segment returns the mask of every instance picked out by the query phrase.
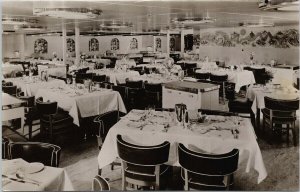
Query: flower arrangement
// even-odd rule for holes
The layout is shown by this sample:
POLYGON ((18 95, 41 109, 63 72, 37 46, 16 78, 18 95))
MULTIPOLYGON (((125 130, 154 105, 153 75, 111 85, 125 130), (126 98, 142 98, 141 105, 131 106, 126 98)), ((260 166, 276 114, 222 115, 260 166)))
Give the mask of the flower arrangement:
POLYGON ((39 38, 41 39, 37 39, 34 44, 34 53, 47 53, 48 51, 48 43, 45 39, 39 38))

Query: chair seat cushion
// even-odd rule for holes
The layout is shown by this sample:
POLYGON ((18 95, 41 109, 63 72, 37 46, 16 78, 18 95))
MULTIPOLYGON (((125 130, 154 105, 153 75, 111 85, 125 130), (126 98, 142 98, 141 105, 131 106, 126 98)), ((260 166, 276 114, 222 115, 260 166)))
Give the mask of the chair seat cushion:
MULTIPOLYGON (((292 112, 287 112, 273 111, 273 116, 272 120, 276 122, 283 122, 290 121, 292 122, 296 120, 296 117, 292 115, 292 112)), ((265 108, 261 110, 263 111, 262 112, 264 116, 266 119, 270 119, 270 110, 266 108, 265 108)))
MULTIPOLYGON (((125 176, 132 179, 147 181, 155 181, 155 176, 154 172, 155 168, 154 166, 140 166, 136 165, 128 164, 128 166, 125 170, 125 176)), ((161 165, 160 168, 160 174, 161 176, 164 175, 170 170, 170 166, 165 165, 161 165)))
MULTIPOLYGON (((58 111, 53 117, 52 121, 53 125, 60 124, 64 125, 71 124, 73 123, 73 119, 68 113, 68 112, 62 110, 58 110, 58 111)), ((49 124, 49 116, 42 116, 41 118, 41 122, 42 121, 45 123, 49 124)))

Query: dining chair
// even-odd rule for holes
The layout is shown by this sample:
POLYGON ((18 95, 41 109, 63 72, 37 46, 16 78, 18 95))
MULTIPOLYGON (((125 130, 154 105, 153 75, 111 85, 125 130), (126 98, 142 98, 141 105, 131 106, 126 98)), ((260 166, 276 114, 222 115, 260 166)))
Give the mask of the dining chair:
POLYGON ((184 181, 184 189, 187 190, 193 189, 198 190, 222 190, 229 189, 233 186, 234 180, 234 174, 238 167, 239 151, 238 149, 234 149, 228 153, 220 154, 216 154, 202 153, 191 150, 187 148, 180 142, 178 146, 178 151, 179 163, 181 167, 181 176, 184 181))
POLYGON ((144 109, 145 107, 145 97, 144 99, 145 94, 145 90, 142 88, 132 88, 128 87, 127 90, 127 105, 126 107, 129 112, 132 109, 144 109))
POLYGON ((186 67, 186 76, 193 77, 194 77, 195 71, 195 70, 197 67, 197 63, 188 63, 190 64, 186 64, 185 69, 186 67))
POLYGON ((147 81, 144 85, 145 89, 145 98, 146 106, 153 106, 158 107, 158 108, 162 106, 162 88, 161 84, 155 84, 147 83, 147 81))
POLYGON ((12 86, 14 85, 10 86, 2 86, 2 90, 3 92, 13 96, 16 96, 17 94, 17 86, 12 86))
POLYGON ((53 142, 54 138, 54 135, 58 136, 68 132, 74 131, 75 127, 73 123, 73 118, 65 111, 59 108, 57 102, 49 102, 51 101, 44 102, 42 98, 38 98, 36 101, 36 106, 38 111, 40 115, 40 120, 41 128, 40 126, 41 134, 46 136, 47 139, 49 135, 50 142, 53 142))
POLYGON ((122 190, 130 189, 129 185, 133 185, 135 190, 139 189, 141 187, 152 187, 156 190, 162 189, 167 183, 167 179, 171 177, 170 172, 171 171, 170 167, 164 164, 168 161, 169 153, 170 143, 166 141, 158 145, 149 146, 135 145, 124 140, 121 135, 117 135, 117 144, 118 154, 122 162, 122 190))
POLYGON ((84 82, 84 80, 90 79, 91 81, 94 75, 94 73, 78 73, 77 72, 76 77, 75 79, 76 83, 80 83, 83 84, 84 82))
POLYGON ((5 137, 2 137, 2 159, 7 159, 8 157, 8 149, 9 139, 5 137))
POLYGON ((195 78, 198 80, 206 80, 210 78, 210 73, 195 73, 195 78))
MULTIPOLYGON (((24 107, 25 109, 25 123, 24 125, 28 125, 29 129, 28 137, 30 141, 32 137, 32 131, 33 121, 38 120, 39 120, 40 116, 38 111, 35 105, 35 96, 25 96, 24 92, 19 92, 17 95, 18 98, 26 102, 25 103, 24 107)), ((23 126, 23 136, 24 134, 24 129, 25 127, 23 126)))
POLYGON ((264 99, 265 104, 265 108, 263 110, 262 108, 263 118, 263 133, 265 130, 266 125, 268 125, 270 129, 271 129, 273 134, 277 131, 282 132, 283 130, 286 131, 287 137, 287 145, 289 145, 289 132, 291 129, 293 136, 293 140, 295 147, 297 144, 297 139, 296 128, 295 123, 297 119, 296 112, 299 108, 299 99, 289 100, 284 100, 276 99, 265 96, 264 99), (284 129, 283 125, 287 126, 284 129))
POLYGON ((92 77, 92 81, 95 82, 102 82, 106 81, 106 75, 95 75, 92 77))
POLYGON ((143 81, 142 80, 136 81, 127 80, 126 82, 126 86, 130 88, 143 88, 143 81))
POLYGON ((129 89, 125 86, 113 85, 112 88, 112 90, 119 92, 119 94, 120 94, 125 105, 126 105, 127 101, 127 97, 128 91, 127 89, 129 89))
POLYGON ((225 101, 226 93, 226 83, 228 79, 228 75, 226 74, 222 75, 216 74, 210 74, 210 79, 211 83, 220 85, 219 94, 223 99, 223 101, 225 101))
POLYGON ((105 180, 106 179, 100 176, 101 175, 97 175, 93 178, 92 191, 110 191, 110 187, 109 183, 105 180))
POLYGON ((153 110, 158 111, 164 111, 171 112, 175 112, 175 108, 156 108, 153 110))
POLYGON ((8 146, 8 153, 9 159, 12 159, 21 158, 30 163, 33 162, 38 162, 42 163, 47 166, 58 167, 59 165, 60 155, 61 149, 59 146, 48 143, 34 142, 10 142, 8 146))
POLYGON ((224 111, 217 110, 203 109, 198 109, 198 112, 201 112, 202 114, 209 115, 213 115, 228 116, 237 116, 238 114, 236 113, 224 111))
POLYGON ((140 75, 143 75, 145 72, 142 66, 137 66, 133 68, 131 68, 133 69, 131 70, 138 71, 140 75))

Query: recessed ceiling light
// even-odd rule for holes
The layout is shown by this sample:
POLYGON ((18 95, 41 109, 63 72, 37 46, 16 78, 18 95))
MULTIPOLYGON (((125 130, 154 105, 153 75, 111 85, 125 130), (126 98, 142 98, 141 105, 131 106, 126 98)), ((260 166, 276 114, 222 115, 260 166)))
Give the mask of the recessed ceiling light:
POLYGON ((176 24, 187 25, 193 25, 202 24, 213 23, 217 20, 209 17, 186 17, 184 18, 177 18, 172 20, 172 23, 176 24))
POLYGON ((100 24, 100 27, 106 29, 120 29, 133 27, 133 24, 128 22, 119 22, 113 21, 109 23, 104 23, 100 24))

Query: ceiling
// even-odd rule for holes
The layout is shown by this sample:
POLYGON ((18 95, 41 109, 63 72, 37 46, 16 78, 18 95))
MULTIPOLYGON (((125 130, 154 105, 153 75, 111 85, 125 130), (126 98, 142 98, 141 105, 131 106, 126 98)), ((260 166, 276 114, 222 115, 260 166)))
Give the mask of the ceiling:
MULTIPOLYGON (((65 23, 68 31, 74 31, 75 23, 79 22, 80 31, 99 31, 99 25, 104 22, 112 20, 130 22, 134 25, 130 29, 126 29, 126 32, 158 30, 164 29, 171 26, 171 19, 189 16, 198 17, 208 16, 217 20, 215 23, 207 24, 200 24, 192 26, 195 30, 214 27, 236 27, 243 22, 257 22, 261 20, 268 22, 274 22, 276 26, 295 25, 299 25, 299 10, 295 11, 279 11, 273 10, 263 11, 258 8, 259 0, 218 0, 202 0, 178 1, 180 0, 170 1, 166 0, 162 1, 150 1, 146 0, 126 1, 104 1, 100 0, 70 1, 19 1, 4 0, 2 3, 2 17, 7 16, 25 18, 34 18, 38 20, 39 24, 47 28, 47 31, 62 31, 62 23, 65 23), (56 7, 87 8, 100 9, 103 11, 101 16, 96 19, 84 20, 65 20, 47 17, 37 17, 33 15, 33 8, 43 8, 45 7, 56 7)), ((13 26, 5 25, 2 30, 13 30, 13 26)))

